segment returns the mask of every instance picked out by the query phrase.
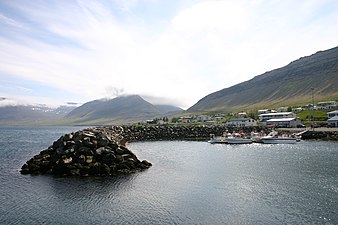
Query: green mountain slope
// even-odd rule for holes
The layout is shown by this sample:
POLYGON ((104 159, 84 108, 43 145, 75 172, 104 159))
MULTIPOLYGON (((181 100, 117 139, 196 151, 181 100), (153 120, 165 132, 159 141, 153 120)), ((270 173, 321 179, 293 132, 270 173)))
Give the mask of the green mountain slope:
POLYGON ((316 101, 331 99, 338 99, 338 47, 336 47, 325 51, 321 51, 309 56, 300 58, 284 67, 267 72, 261 75, 257 76, 250 80, 216 92, 206 96, 199 101, 194 105, 188 109, 188 112, 202 112, 221 111, 226 112, 242 110, 247 110, 260 108, 302 104, 311 102, 312 91, 310 87, 314 87, 314 95, 316 101))

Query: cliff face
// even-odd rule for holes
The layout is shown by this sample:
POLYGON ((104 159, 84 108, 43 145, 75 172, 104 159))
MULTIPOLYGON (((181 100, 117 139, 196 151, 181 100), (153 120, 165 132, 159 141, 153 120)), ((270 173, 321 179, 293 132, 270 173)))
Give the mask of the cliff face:
POLYGON ((216 92, 209 95, 203 98, 188 110, 190 112, 226 111, 254 109, 260 107, 269 107, 301 104, 305 102, 311 102, 311 87, 313 87, 316 100, 338 99, 338 65, 338 47, 332 49, 318 52, 310 56, 300 58, 284 67, 267 72, 261 75, 257 76, 250 80, 216 92))

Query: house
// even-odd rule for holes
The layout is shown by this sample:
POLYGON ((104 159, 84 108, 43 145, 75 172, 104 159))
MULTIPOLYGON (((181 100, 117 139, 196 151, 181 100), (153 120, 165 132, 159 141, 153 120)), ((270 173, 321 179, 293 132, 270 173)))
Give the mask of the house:
POLYGON ((328 114, 328 126, 331 127, 338 127, 338 110, 330 112, 326 113, 328 114))
POLYGON ((247 117, 247 113, 245 112, 240 112, 236 114, 239 116, 237 117, 243 118, 247 117))
POLYGON ((271 110, 267 109, 261 109, 263 110, 258 110, 258 114, 264 114, 271 113, 271 110))
POLYGON ((186 117, 181 117, 178 121, 178 122, 183 123, 191 123, 193 121, 193 117, 189 116, 184 116, 186 117))
POLYGON ((196 119, 197 121, 198 122, 205 122, 211 119, 211 116, 205 115, 199 115, 199 117, 198 115, 196 119))
POLYGON ((328 114, 328 118, 332 118, 333 117, 338 116, 338 110, 330 112, 326 113, 328 114))
POLYGON ((246 127, 257 126, 257 121, 251 118, 233 118, 231 119, 226 122, 226 126, 239 127, 246 127))
POLYGON ((335 116, 328 119, 328 126, 331 127, 338 127, 338 116, 335 116))
POLYGON ((317 105, 317 109, 320 110, 328 110, 337 108, 337 102, 335 101, 328 101, 326 102, 318 102, 317 105))
POLYGON ((279 113, 271 113, 261 114, 257 117, 259 117, 259 121, 262 122, 266 122, 268 120, 273 119, 290 118, 296 118, 296 114, 292 112, 283 112, 279 113))
POLYGON ((288 107, 279 107, 277 110, 277 112, 287 112, 288 111, 288 107))
POLYGON ((280 118, 270 119, 266 121, 266 124, 269 126, 279 127, 290 128, 294 128, 301 124, 301 120, 295 117, 291 118, 280 118))
POLYGON ((292 108, 292 112, 296 113, 299 112, 306 110, 305 109, 301 107, 296 107, 298 108, 292 108))

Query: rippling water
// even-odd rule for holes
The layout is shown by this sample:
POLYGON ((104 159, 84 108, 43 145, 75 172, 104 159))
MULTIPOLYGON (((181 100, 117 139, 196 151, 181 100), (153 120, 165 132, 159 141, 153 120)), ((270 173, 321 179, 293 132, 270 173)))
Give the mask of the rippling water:
POLYGON ((49 176, 38 176, 22 175, 18 172, 22 164, 40 151, 46 148, 61 135, 83 128, 75 127, 18 127, 14 128, 0 128, 0 224, 325 224, 338 224, 338 142, 303 141, 294 145, 262 145, 258 144, 234 146, 230 145, 213 145, 203 142, 168 141, 162 142, 143 142, 129 144, 129 148, 133 150, 139 158, 148 160, 154 164, 149 170, 140 173, 112 178, 64 178, 49 176))

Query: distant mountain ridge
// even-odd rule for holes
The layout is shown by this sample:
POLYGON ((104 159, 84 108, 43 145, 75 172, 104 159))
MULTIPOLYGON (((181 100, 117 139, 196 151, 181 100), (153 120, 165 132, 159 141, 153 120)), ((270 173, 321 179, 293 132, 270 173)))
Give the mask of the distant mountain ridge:
POLYGON ((64 124, 87 125, 96 125, 119 124, 137 122, 144 120, 153 119, 157 117, 162 117, 183 111, 181 108, 169 105, 154 105, 148 102, 138 95, 131 95, 127 96, 122 96, 111 99, 105 99, 90 101, 78 107, 70 106, 61 106, 55 109, 44 106, 32 106, 16 105, 0 106, 0 125, 45 124, 64 124))
POLYGON ((66 117, 68 119, 77 119, 77 123, 80 123, 93 121, 97 120, 97 123, 112 123, 115 121, 133 122, 137 120, 148 119, 163 114, 160 110, 150 103, 146 101, 138 95, 131 95, 127 96, 122 96, 107 100, 96 100, 86 103, 70 112, 66 117))
POLYGON ((300 58, 281 68, 273 70, 257 76, 252 79, 222 90, 213 93, 206 96, 200 100, 186 111, 191 112, 207 112, 218 111, 229 112, 234 111, 255 109, 259 108, 301 104, 305 102, 311 102, 312 91, 311 88, 314 87, 314 94, 316 101, 331 99, 338 99, 338 47, 324 51, 320 51, 312 55, 300 58))
POLYGON ((46 122, 50 122, 59 120, 63 118, 67 114, 71 111, 77 107, 71 106, 61 106, 57 108, 51 108, 47 106, 22 105, 21 105, 10 105, 6 106, 0 106, 0 125, 5 125, 40 124, 46 122))

